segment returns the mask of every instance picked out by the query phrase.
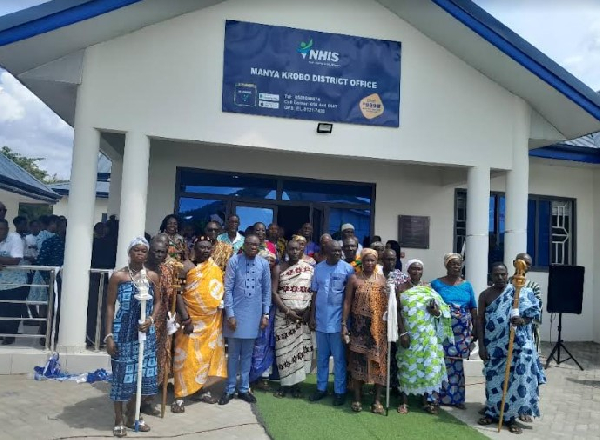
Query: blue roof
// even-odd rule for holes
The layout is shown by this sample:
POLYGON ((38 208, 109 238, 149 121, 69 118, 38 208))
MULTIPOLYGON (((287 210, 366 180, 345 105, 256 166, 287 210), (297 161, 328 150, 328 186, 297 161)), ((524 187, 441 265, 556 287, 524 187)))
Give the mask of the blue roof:
POLYGON ((549 159, 573 161, 594 164, 600 164, 600 132, 583 136, 577 139, 564 141, 558 143, 554 145, 535 149, 530 151, 530 156, 549 159))
POLYGON ((15 163, 2 153, 0 153, 0 188, 10 192, 21 194, 34 199, 53 203, 60 199, 60 195, 38 180, 25 170, 15 163))
POLYGON ((33 37, 40 34, 53 31, 62 27, 71 25, 138 2, 142 0, 54 0, 46 3, 7 15, 0 19, 0 47, 33 37))
POLYGON ((600 121, 600 96, 589 87, 516 33, 470 0, 431 0, 459 21, 486 40, 515 61, 578 105, 595 118, 600 121))
MULTIPOLYGON (((596 119, 600 121, 600 97, 583 83, 551 59, 470 0, 430 0, 460 22, 542 80, 579 106, 596 119)), ((4 46, 108 13, 123 7, 132 5, 143 0, 52 0, 44 4, 8 15, 0 19, 0 46, 4 46)))
MULTIPOLYGON (((97 180, 96 185, 96 198, 108 198, 109 190, 109 182, 97 180)), ((62 182, 54 184, 49 185, 55 192, 61 195, 68 195, 70 188, 70 181, 65 181, 67 182, 62 182)))

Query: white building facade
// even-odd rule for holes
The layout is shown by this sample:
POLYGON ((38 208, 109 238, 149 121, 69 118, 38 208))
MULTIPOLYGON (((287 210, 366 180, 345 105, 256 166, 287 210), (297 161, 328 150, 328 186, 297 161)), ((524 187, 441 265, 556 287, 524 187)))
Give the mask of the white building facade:
MULTIPOLYGON (((515 255, 533 248, 538 266, 529 276, 547 287, 547 266, 553 262, 586 266, 583 314, 566 316, 563 337, 567 340, 600 340, 600 272, 594 257, 600 254, 600 234, 593 225, 600 216, 600 170, 594 165, 529 157, 530 150, 600 130, 600 98, 565 72, 550 78, 537 71, 551 60, 533 57, 514 34, 490 36, 481 26, 487 19, 474 4, 470 23, 452 1, 292 0, 156 1, 113 2, 115 8, 47 32, 0 45, 0 61, 76 129, 68 212, 69 228, 65 257, 59 349, 67 353, 84 351, 87 298, 79 292, 87 290, 93 226, 97 159, 99 150, 111 158, 112 166, 107 212, 120 218, 118 265, 126 265, 128 240, 145 232, 155 234, 165 214, 214 206, 220 218, 232 212, 279 216, 304 211, 321 232, 329 232, 346 215, 366 215, 368 234, 397 240, 399 215, 430 217, 429 246, 425 249, 404 248, 407 258, 423 259, 426 279, 444 275, 443 254, 456 250, 466 240, 466 275, 480 292, 487 284, 490 231, 503 246, 502 259, 511 266, 515 255), (316 133, 317 121, 227 113, 221 111, 225 20, 235 20, 402 42, 399 123, 397 128, 335 123, 331 134, 316 133), (286 193, 285 185, 296 180, 317 185, 349 184, 371 189, 368 197, 358 194, 363 205, 349 208, 308 199, 300 201, 286 193), (237 195, 202 188, 217 187, 221 175, 274 182, 275 197, 237 195), (560 222, 565 232, 531 223, 532 208, 545 211, 549 222, 560 222), (490 194, 495 204, 497 225, 490 226, 490 194), (524 53, 522 60, 503 45, 512 38, 512 46, 524 53), (30 51, 35 48, 49 48, 43 56, 30 51)), ((551 319, 544 319, 542 339, 550 339, 551 319)))

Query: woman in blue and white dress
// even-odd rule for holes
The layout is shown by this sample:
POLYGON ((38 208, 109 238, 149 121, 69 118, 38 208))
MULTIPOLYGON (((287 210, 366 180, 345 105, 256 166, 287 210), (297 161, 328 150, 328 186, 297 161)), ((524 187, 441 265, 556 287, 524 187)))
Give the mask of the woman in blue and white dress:
MULTIPOLYGON (((140 237, 132 240, 128 247, 129 265, 114 272, 109 281, 107 297, 106 329, 108 333, 105 339, 107 351, 111 358, 113 376, 112 377, 110 397, 114 402, 115 420, 113 434, 117 437, 125 437, 127 427, 133 428, 134 424, 135 398, 138 378, 142 383, 141 396, 152 396, 157 393, 157 374, 156 343, 154 321, 160 307, 160 289, 156 288, 159 284, 159 276, 144 266, 148 256, 149 245, 145 239, 140 237), (143 284, 148 286, 148 292, 153 298, 146 303, 146 320, 140 324, 141 314, 141 303, 134 296, 143 284), (139 348, 138 331, 146 333, 141 379, 137 377, 139 348), (123 414, 123 402, 127 402, 126 414, 123 414), (117 300, 120 305, 115 315, 115 307, 117 300)), ((140 418, 139 431, 148 432, 151 428, 140 418)))

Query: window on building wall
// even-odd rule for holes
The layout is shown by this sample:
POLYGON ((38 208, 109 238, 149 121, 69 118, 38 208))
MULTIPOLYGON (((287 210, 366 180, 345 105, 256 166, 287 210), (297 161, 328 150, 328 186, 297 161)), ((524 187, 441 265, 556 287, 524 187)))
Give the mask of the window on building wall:
MULTIPOLYGON (((527 244, 527 252, 532 256, 534 269, 543 270, 552 264, 570 265, 575 264, 574 251, 575 217, 575 200, 546 196, 529 195, 528 201, 527 244)), ((490 193, 489 220, 490 248, 488 259, 490 264, 497 260, 503 260, 505 225, 505 197, 503 193, 490 193)), ((457 190, 455 204, 455 252, 461 252, 466 238, 466 199, 467 195, 465 190, 457 190)))

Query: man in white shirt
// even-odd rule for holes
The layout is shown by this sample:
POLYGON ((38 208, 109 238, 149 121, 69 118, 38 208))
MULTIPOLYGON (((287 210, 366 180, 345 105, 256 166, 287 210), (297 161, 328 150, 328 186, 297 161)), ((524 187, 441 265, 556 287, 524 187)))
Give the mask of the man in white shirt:
MULTIPOLYGON (((4 300, 23 301, 26 299, 28 292, 27 286, 22 286, 28 282, 26 271, 10 270, 3 267, 7 266, 15 266, 19 265, 24 255, 23 242, 18 233, 8 233, 8 222, 4 219, 0 219, 0 295, 4 300)), ((0 314, 4 318, 14 318, 14 320, 6 320, 0 321, 0 333, 17 334, 20 323, 20 318, 25 315, 26 311, 24 304, 20 303, 3 303, 0 314)), ((1 345, 10 345, 14 343, 15 337, 4 337, 1 345)))
POLYGON ((41 230, 40 226, 40 222, 37 220, 32 220, 29 225, 29 229, 30 233, 26 235, 25 240, 24 258, 27 260, 27 264, 34 264, 39 254, 39 250, 37 244, 38 236, 41 230))

